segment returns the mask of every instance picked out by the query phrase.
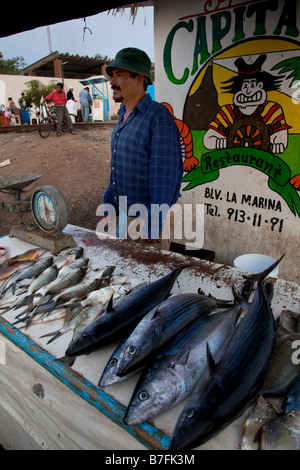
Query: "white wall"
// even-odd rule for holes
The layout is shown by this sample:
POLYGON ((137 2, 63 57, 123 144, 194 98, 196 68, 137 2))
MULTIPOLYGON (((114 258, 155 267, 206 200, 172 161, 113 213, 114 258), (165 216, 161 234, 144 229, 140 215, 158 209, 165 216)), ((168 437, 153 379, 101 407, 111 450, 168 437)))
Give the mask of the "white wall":
MULTIPOLYGON (((28 82, 31 80, 38 80, 44 84, 47 84, 52 81, 56 83, 62 81, 57 78, 34 77, 14 75, 8 75, 0 74, 0 105, 8 106, 8 98, 11 96, 18 107, 18 101, 23 91, 24 93, 27 88, 26 82, 28 82)), ((78 80, 74 79, 64 79, 66 93, 71 85, 74 89, 73 92, 79 108, 80 110, 79 95, 80 91, 84 88, 82 84, 78 80)), ((112 98, 112 92, 110 87, 108 83, 109 109, 109 120, 116 111, 115 108, 115 104, 112 98)), ((90 89, 91 92, 91 86, 90 89)))

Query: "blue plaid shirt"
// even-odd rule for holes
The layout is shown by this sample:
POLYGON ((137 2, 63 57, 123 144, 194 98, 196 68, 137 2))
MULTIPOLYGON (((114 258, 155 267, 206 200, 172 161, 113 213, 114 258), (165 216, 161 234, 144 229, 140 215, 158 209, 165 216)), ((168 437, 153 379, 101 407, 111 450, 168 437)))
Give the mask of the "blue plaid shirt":
MULTIPOLYGON (((180 189, 183 173, 183 163, 179 131, 172 116, 163 105, 151 99, 150 95, 146 94, 144 98, 140 101, 126 120, 122 122, 126 109, 123 105, 118 112, 120 119, 112 134, 111 143, 112 154, 110 184, 104 196, 104 203, 114 205, 117 209, 119 201, 119 196, 127 196, 127 208, 136 203, 142 204, 148 208, 148 234, 150 239, 151 229, 151 204, 166 204, 171 207, 180 197, 180 189)), ((160 223, 159 234, 162 227, 160 223)))

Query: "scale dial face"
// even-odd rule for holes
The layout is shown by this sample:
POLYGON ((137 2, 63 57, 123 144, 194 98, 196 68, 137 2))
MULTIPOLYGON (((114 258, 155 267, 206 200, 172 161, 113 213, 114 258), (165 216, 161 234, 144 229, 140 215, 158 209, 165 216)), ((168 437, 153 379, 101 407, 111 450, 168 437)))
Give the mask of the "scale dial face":
POLYGON ((68 216, 67 205, 62 195, 58 189, 53 186, 45 186, 36 189, 33 193, 31 200, 31 208, 33 217, 39 228, 45 232, 54 234, 55 233, 60 233, 67 224, 68 216))

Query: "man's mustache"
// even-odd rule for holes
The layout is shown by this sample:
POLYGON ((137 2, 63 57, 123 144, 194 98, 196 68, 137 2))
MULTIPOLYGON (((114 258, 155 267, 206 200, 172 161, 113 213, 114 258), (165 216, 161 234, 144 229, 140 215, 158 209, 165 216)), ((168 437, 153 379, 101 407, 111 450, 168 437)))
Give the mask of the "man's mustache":
POLYGON ((111 89, 114 90, 119 90, 120 92, 120 87, 114 86, 112 86, 111 89))

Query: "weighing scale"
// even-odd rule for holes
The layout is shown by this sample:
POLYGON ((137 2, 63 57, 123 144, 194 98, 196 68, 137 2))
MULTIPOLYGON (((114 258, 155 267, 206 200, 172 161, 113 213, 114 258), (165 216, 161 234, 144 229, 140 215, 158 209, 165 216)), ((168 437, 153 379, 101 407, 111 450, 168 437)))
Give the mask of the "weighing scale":
POLYGON ((14 217, 16 217, 20 225, 11 227, 9 236, 18 238, 22 240, 49 250, 53 254, 57 254, 64 248, 77 246, 72 236, 62 233, 68 222, 68 211, 66 202, 62 194, 56 187, 49 185, 42 186, 34 189, 30 195, 22 199, 23 194, 30 192, 23 190, 43 175, 37 174, 26 174, 4 178, 0 178, 0 192, 13 197, 13 202, 0 202, 0 209, 8 209, 14 217), (29 223, 23 219, 24 214, 31 212, 35 225, 29 223))

